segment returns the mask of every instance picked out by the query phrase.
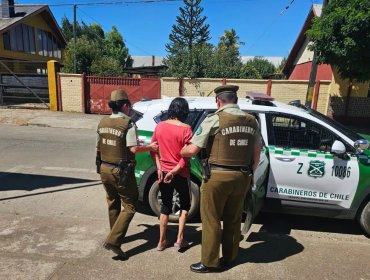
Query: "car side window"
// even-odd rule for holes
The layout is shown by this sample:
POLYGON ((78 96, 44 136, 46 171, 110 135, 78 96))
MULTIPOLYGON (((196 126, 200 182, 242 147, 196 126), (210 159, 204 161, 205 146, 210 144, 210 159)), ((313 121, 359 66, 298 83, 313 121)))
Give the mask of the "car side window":
MULTIPOLYGON (((186 123, 191 126, 193 131, 198 121, 204 110, 194 109, 190 110, 189 109, 189 114, 185 122, 186 123)), ((164 121, 168 119, 168 111, 166 110, 167 111, 162 111, 161 113, 154 117, 154 121, 157 123, 164 121)))
MULTIPOLYGON (((338 136, 326 128, 312 121, 292 115, 284 114, 269 114, 268 119, 271 128, 268 130, 269 138, 269 144, 286 148, 291 148, 313 150, 318 150, 326 152, 330 152, 332 144, 335 140, 339 140, 343 142, 338 136)), ((352 152, 353 148, 345 143, 347 151, 352 152)))

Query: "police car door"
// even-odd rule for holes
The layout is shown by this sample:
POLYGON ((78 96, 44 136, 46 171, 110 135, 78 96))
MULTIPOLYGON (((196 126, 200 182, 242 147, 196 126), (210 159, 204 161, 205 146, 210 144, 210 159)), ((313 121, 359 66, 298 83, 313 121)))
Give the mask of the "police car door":
MULTIPOLYGON (((269 126, 268 135, 270 162, 270 171, 267 197, 283 200, 287 200, 285 204, 289 205, 289 201, 309 202, 325 204, 329 204, 333 206, 340 206, 340 208, 349 208, 351 204, 355 194, 359 179, 359 169, 356 157, 348 155, 342 158, 330 154, 331 146, 335 140, 343 141, 338 135, 326 127, 313 121, 295 115, 276 113, 271 113, 267 115, 267 122, 269 126)), ((355 151, 348 144, 346 147, 347 152, 355 151)))

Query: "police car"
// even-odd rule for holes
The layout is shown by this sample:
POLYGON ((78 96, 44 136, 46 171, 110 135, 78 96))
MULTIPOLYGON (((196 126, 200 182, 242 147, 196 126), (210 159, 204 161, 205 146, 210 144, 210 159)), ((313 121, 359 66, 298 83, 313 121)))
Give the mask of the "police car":
MULTIPOLYGON (((254 175, 254 183, 251 191, 247 196, 245 210, 247 214, 244 231, 248 230, 254 217, 258 214, 261 209, 270 211, 345 219, 357 219, 367 235, 370 235, 370 157, 369 142, 356 133, 316 111, 306 108, 296 101, 288 105, 275 101, 267 95, 253 93, 245 98, 239 98, 238 104, 242 110, 252 114, 256 117, 260 125, 262 140, 261 158, 257 169, 254 175)), ((157 182, 156 168, 148 153, 137 155, 137 163, 135 174, 139 187, 140 199, 148 203, 155 214, 159 215, 160 207, 160 194, 157 182)), ((154 129, 157 123, 167 119, 167 110, 173 98, 165 98, 157 100, 140 101, 134 105, 134 109, 142 114, 142 118, 137 121, 139 139, 145 144, 149 144, 154 129)), ((190 112, 187 121, 194 132, 207 115, 217 110, 214 97, 185 97, 189 104, 190 112)), ((198 156, 191 159, 191 185, 192 201, 189 218, 194 217, 199 209, 199 189, 202 178, 202 171, 198 156)), ((170 221, 176 221, 178 217, 178 199, 175 194, 174 199, 173 213, 170 217, 170 221)))

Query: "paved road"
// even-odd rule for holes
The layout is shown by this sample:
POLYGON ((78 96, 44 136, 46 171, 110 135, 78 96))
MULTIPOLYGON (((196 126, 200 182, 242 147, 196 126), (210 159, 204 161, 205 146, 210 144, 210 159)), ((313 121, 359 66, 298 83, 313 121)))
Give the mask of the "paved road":
MULTIPOLYGON (((190 223, 186 230, 186 236, 192 243, 192 247, 184 252, 178 252, 173 247, 159 253, 155 250, 158 234, 157 218, 151 216, 143 206, 134 219, 123 247, 130 257, 127 262, 112 260, 112 255, 101 248, 101 244, 108 231, 108 222, 104 194, 99 178, 95 173, 94 158, 95 135, 93 129, 74 129, 9 126, 0 124, 0 279, 202 279, 370 279, 370 241, 362 235, 360 228, 355 222, 282 215, 264 214, 259 217, 249 233, 240 243, 240 257, 236 266, 226 272, 210 275, 197 275, 189 271, 189 265, 199 260, 201 227, 199 223, 190 223)), ((171 225, 169 232, 170 238, 175 239, 176 233, 176 225, 171 225)))

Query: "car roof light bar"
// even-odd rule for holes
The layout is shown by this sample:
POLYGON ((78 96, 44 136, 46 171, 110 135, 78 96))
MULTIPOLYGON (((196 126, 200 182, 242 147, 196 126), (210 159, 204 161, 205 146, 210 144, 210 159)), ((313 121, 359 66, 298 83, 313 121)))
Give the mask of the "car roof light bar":
POLYGON ((274 101, 274 98, 266 94, 262 93, 255 92, 251 91, 247 91, 246 94, 246 98, 248 98, 252 100, 269 101, 274 101))
POLYGON ((271 102, 274 101, 274 98, 265 94, 256 92, 248 91, 246 93, 246 98, 251 100, 252 102, 252 104, 259 105, 269 106, 273 106, 275 105, 271 102))

